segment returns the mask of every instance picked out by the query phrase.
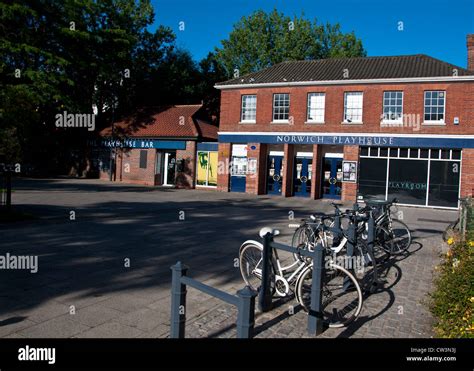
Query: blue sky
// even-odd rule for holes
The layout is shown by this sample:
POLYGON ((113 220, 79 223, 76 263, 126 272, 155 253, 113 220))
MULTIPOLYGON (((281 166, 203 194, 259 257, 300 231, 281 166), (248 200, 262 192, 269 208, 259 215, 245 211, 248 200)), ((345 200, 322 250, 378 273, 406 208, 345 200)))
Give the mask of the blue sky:
POLYGON ((233 26, 242 16, 246 16, 259 9, 270 11, 274 8, 290 16, 304 12, 306 17, 312 19, 317 18, 320 23, 340 23, 343 32, 353 31, 361 38, 369 56, 387 55, 426 54, 465 68, 467 63, 466 35, 474 32, 474 0, 449 1, 445 0, 271 0, 152 0, 156 12, 155 25, 162 24, 171 27, 177 35, 177 45, 190 51, 196 60, 200 60, 216 46, 220 46, 220 41, 227 38, 233 26), (181 21, 185 22, 185 31, 180 31, 178 25, 181 21), (404 31, 398 31, 398 21, 403 21, 404 31))

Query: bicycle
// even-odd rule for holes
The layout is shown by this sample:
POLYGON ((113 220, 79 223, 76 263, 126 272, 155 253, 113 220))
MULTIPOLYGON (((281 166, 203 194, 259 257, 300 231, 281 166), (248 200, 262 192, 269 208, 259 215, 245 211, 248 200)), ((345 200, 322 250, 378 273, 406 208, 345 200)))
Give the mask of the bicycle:
MULTIPOLYGON (((356 318, 361 312, 363 300, 362 292, 357 280, 349 271, 329 260, 326 264, 322 277, 323 287, 322 299, 323 317, 329 327, 337 328, 345 326, 356 318)), ((287 267, 283 267, 277 251, 272 248, 271 271, 271 283, 272 294, 276 294, 281 297, 285 297, 294 293, 297 300, 305 311, 309 311, 313 264, 309 259, 299 259, 287 267)), ((257 291, 262 278, 263 246, 260 242, 249 240, 242 244, 239 250, 239 260, 241 274, 246 284, 257 291)), ((319 235, 326 227, 322 224, 316 222, 313 226, 315 235, 319 235)), ((260 234, 261 238, 272 229, 263 229, 260 234)), ((278 235, 279 231, 273 230, 274 235, 278 235)), ((321 243, 325 243, 325 239, 320 239, 321 243)))

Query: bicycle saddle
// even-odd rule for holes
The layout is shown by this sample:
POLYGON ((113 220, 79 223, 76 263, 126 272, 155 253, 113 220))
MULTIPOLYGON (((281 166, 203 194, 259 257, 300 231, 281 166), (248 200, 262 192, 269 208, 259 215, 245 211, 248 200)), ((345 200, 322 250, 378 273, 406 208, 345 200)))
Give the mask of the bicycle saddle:
POLYGON ((280 234, 280 230, 274 228, 268 227, 264 227, 259 231, 259 235, 262 239, 266 234, 270 233, 274 235, 272 236, 276 236, 280 234))

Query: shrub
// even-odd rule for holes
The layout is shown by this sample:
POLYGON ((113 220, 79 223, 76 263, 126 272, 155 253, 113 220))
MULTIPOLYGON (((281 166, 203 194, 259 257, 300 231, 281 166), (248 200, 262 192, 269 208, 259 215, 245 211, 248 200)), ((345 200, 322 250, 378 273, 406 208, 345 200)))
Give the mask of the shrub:
POLYGON ((468 242, 455 244, 451 247, 439 267, 437 267, 439 274, 435 280, 435 289, 431 296, 430 308, 437 321, 434 328, 436 335, 440 337, 453 338, 474 338, 474 324, 473 320, 474 304, 474 244, 468 242))

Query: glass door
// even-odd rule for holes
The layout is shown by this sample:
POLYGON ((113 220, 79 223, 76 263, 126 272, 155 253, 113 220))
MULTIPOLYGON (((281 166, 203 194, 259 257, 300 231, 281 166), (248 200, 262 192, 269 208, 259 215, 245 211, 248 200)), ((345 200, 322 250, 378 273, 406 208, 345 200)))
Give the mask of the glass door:
POLYGON ((294 195, 296 196, 309 197, 311 193, 312 163, 312 158, 307 158, 297 157, 295 160, 294 178, 293 183, 294 195))
POLYGON ((271 155, 273 156, 269 156, 268 161, 267 187, 267 194, 276 194, 280 195, 282 191, 282 183, 283 179, 282 174, 282 162, 283 156, 275 156, 271 155))
POLYGON ((342 158, 331 158, 325 157, 323 162, 322 171, 322 194, 323 198, 340 199, 342 190, 342 158))
POLYGON ((176 152, 165 152, 164 155, 164 180, 163 185, 174 185, 175 183, 176 167, 176 152))

